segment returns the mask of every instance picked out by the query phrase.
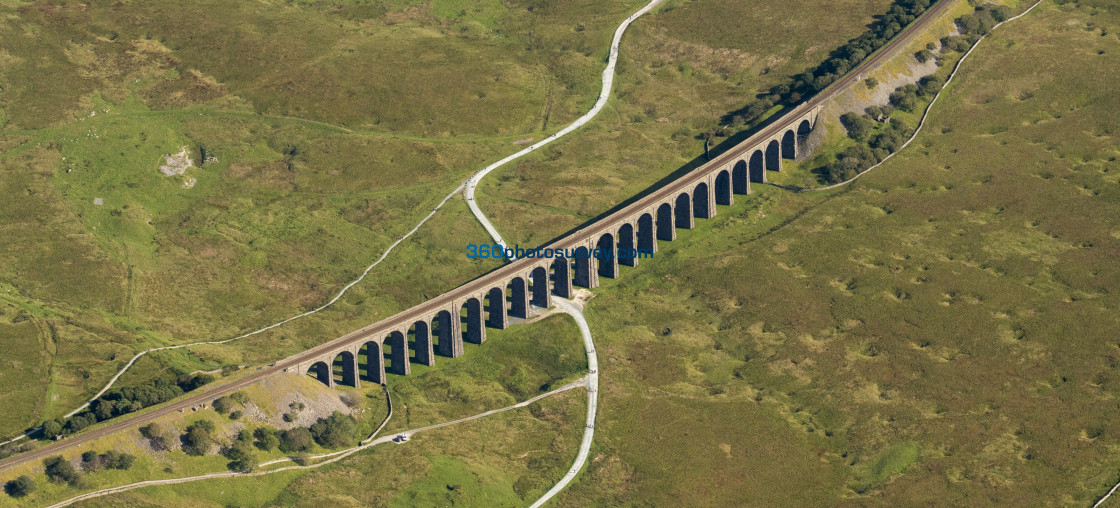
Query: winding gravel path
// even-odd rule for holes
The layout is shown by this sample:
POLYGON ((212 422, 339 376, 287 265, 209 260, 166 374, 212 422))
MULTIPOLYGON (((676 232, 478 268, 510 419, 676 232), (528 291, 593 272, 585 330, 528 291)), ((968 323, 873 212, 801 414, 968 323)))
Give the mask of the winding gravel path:
POLYGON ((579 128, 594 118, 608 102, 613 85, 616 64, 618 59, 620 42, 624 32, 635 19, 647 13, 664 0, 653 0, 630 16, 619 25, 615 32, 610 49, 607 65, 602 74, 602 88, 599 96, 593 107, 585 114, 566 127, 546 138, 492 164, 471 176, 465 183, 465 195, 468 205, 473 213, 497 244, 508 246, 493 225, 482 212, 475 200, 475 191, 478 184, 485 176, 495 169, 524 156, 579 128))
MULTIPOLYGON (((630 16, 619 25, 614 34, 608 58, 608 63, 602 74, 602 88, 596 103, 588 112, 560 131, 518 152, 491 164, 468 179, 464 187, 464 193, 470 210, 495 242, 504 248, 508 245, 477 204, 475 194, 478 183, 493 170, 526 155, 579 128, 598 115, 610 98, 621 39, 625 31, 634 20, 649 12, 664 0, 653 0, 630 16)), ((587 421, 577 458, 565 476, 543 496, 533 504, 532 508, 540 507, 564 489, 578 474, 585 464, 593 441, 595 421, 597 409, 598 379, 597 357, 590 330, 579 306, 573 302, 557 297, 552 297, 557 308, 573 317, 579 326, 585 345, 590 370, 587 421)))
POLYGON ((537 508, 541 506, 560 492, 575 478, 586 463, 593 439, 596 420, 598 388, 598 370, 597 355, 590 331, 587 323, 578 304, 570 300, 554 297, 553 301, 559 310, 572 316, 576 321, 583 339, 588 360, 589 375, 587 379, 588 393, 588 409, 585 429, 580 448, 575 461, 563 478, 530 507, 537 508))

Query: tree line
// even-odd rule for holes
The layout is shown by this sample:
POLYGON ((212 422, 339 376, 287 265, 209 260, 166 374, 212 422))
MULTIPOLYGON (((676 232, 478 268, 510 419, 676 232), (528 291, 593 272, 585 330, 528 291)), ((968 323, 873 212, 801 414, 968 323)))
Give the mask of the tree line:
POLYGON ((929 8, 932 0, 897 0, 886 13, 877 19, 865 33, 832 51, 827 59, 816 67, 793 76, 789 82, 774 86, 747 105, 724 116, 721 123, 725 127, 738 127, 760 121, 775 105, 792 106, 821 91, 857 66, 868 56, 886 44, 904 28, 929 8))
POLYGON ((213 381, 214 377, 207 374, 162 376, 145 385, 124 387, 110 390, 91 403, 87 409, 69 418, 62 418, 46 421, 42 426, 42 436, 46 439, 52 439, 76 433, 93 424, 168 401, 213 381))
MULTIPOLYGON (((890 117, 893 111, 915 112, 925 101, 932 99, 944 85, 943 79, 935 75, 922 77, 916 84, 909 84, 898 87, 889 96, 889 104, 884 106, 869 106, 862 115, 854 112, 847 112, 839 118, 849 137, 857 142, 816 171, 829 183, 837 183, 849 180, 898 150, 913 133, 913 128, 897 118, 890 117)), ((941 39, 940 53, 966 51, 982 36, 998 23, 1010 17, 1013 11, 1007 6, 979 5, 972 13, 961 16, 954 21, 960 35, 951 35, 941 39)), ((914 55, 919 61, 937 58, 937 64, 941 65, 940 56, 933 53, 937 45, 932 42, 914 55)), ((866 81, 869 88, 875 88, 876 82, 869 77, 866 81)))

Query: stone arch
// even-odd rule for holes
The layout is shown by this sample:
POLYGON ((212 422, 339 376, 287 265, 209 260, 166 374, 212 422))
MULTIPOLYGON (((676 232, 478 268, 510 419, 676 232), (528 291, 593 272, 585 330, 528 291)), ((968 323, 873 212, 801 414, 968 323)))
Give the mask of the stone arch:
POLYGON ((357 364, 357 360, 355 355, 348 351, 342 351, 332 360, 332 382, 335 384, 341 384, 347 386, 358 387, 357 364))
POLYGON ((675 228, 692 229, 694 224, 692 211, 691 207, 692 203, 689 194, 687 192, 679 194, 676 200, 674 208, 675 222, 675 228))
POLYGON ((586 288, 592 288, 592 273, 593 262, 590 251, 586 247, 580 246, 574 250, 574 285, 586 288))
POLYGON ((717 175, 714 183, 715 197, 715 201, 717 205, 731 205, 733 202, 733 196, 730 173, 726 170, 721 170, 717 175))
POLYGON ((483 319, 482 302, 473 297, 466 300, 463 305, 460 312, 460 319, 462 320, 463 340, 465 342, 480 344, 485 340, 485 330, 483 319))
POLYGON ((384 361, 381 344, 375 341, 365 342, 359 351, 359 357, 364 355, 366 359, 364 363, 365 367, 365 379, 381 384, 385 384, 385 374, 384 361))
POLYGON ((570 298, 572 295, 572 279, 570 266, 571 262, 568 258, 562 257, 556 257, 551 264, 552 271, 553 287, 553 294, 563 298, 570 298))
POLYGON ((702 182, 697 184, 693 191, 693 203, 694 207, 693 212, 694 217, 707 219, 713 216, 711 212, 712 208, 710 200, 710 195, 708 183, 702 182))
POLYGON ((656 247, 656 240, 653 217, 648 212, 640 216, 637 222, 637 248, 651 253, 655 251, 656 247))
POLYGON ((507 291, 509 294, 509 316, 525 319, 529 317, 528 312, 529 300, 527 283, 525 279, 520 277, 514 277, 507 286, 507 291))
POLYGON ((781 171, 781 156, 779 142, 776 140, 771 140, 767 146, 765 155, 766 169, 773 171, 781 171))
POLYGON ((447 310, 441 310, 433 317, 430 328, 432 337, 438 339, 434 347, 436 353, 442 356, 454 358, 462 355, 462 339, 460 334, 456 333, 456 329, 452 317, 452 313, 447 310))
POLYGON ((413 353, 412 362, 428 366, 434 366, 434 353, 429 323, 422 320, 413 323, 409 330, 409 332, 412 337, 409 348, 413 353))
POLYGON ((550 307, 549 274, 547 269, 542 266, 538 266, 531 271, 530 275, 531 287, 531 304, 541 308, 546 308, 550 307))
POLYGON ((308 371, 308 374, 313 376, 325 385, 329 387, 333 387, 333 381, 331 367, 324 361, 314 362, 308 371))
POLYGON ((787 130, 783 136, 781 144, 782 152, 782 157, 791 160, 796 158, 796 136, 795 131, 791 129, 792 130, 787 130))
POLYGON ((617 278, 618 270, 618 263, 615 246, 615 235, 608 233, 601 235, 596 245, 596 250, 599 254, 596 258, 598 262, 598 275, 610 278, 617 278))
POLYGON ((496 287, 490 289, 484 297, 484 304, 487 314, 486 326, 498 329, 504 329, 506 326, 506 301, 504 287, 496 287))
POLYGON ((408 344, 406 334, 399 331, 392 331, 385 339, 383 343, 384 357, 389 361, 386 366, 386 370, 395 374, 402 375, 408 375, 410 371, 408 344))
POLYGON ((617 236, 617 245, 616 256, 618 263, 624 265, 632 267, 637 266, 637 253, 635 243, 635 229, 633 225, 629 223, 625 223, 619 228, 617 236))
POLYGON ((731 179, 732 181, 732 193, 744 195, 750 193, 750 177, 748 169, 748 165, 745 159, 741 159, 733 166, 731 179))
POLYGON ((812 123, 807 119, 803 119, 799 124, 797 128, 797 133, 798 141, 801 142, 811 133, 812 129, 812 123))
POLYGON ((671 241, 675 240, 675 228, 673 222, 673 207, 668 203, 663 203, 657 208, 656 215, 656 239, 661 240, 671 241))
POLYGON ((755 150, 750 157, 749 168, 750 181, 764 183, 766 182, 766 176, 764 164, 764 155, 762 150, 755 150))

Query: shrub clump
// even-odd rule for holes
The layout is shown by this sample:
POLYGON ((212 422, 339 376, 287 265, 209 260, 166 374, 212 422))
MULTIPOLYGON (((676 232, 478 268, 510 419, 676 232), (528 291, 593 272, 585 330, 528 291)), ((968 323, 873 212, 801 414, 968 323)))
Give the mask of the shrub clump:
POLYGON ((286 453, 293 453, 304 452, 310 450, 314 443, 314 439, 310 431, 306 428, 301 427, 297 427, 292 429, 282 432, 280 438, 279 449, 286 453))
POLYGON ((82 477, 69 461, 60 456, 55 456, 43 460, 44 472, 50 481, 57 483, 66 483, 73 487, 80 487, 82 484, 82 477))
POLYGON ((231 461, 226 465, 231 471, 248 472, 256 468, 259 463, 255 452, 252 448, 253 436, 247 429, 243 429, 239 434, 237 440, 227 449, 222 454, 231 461))
POLYGON ((130 469, 135 461, 135 456, 125 453, 120 453, 114 450, 110 450, 99 455, 96 451, 90 450, 82 454, 83 469, 88 472, 93 472, 103 469, 109 469, 126 470, 130 469))
POLYGON ((89 408, 67 419, 60 419, 43 422, 42 433, 44 438, 51 439, 76 433, 95 423, 133 412, 147 407, 165 402, 213 381, 213 376, 201 374, 197 375, 167 376, 158 378, 146 385, 117 388, 109 391, 91 403, 89 408))
POLYGON ((189 426, 181 437, 182 450, 189 455, 200 456, 207 454, 214 443, 212 434, 215 429, 214 423, 208 420, 203 419, 197 421, 189 426))
POLYGON ((36 488, 34 481, 28 475, 23 475, 15 479, 7 482, 4 485, 5 492, 10 496, 16 498, 21 498, 26 496, 33 492, 36 488))
POLYGON ((278 431, 271 427, 263 426, 254 430, 253 437, 255 438, 254 445, 258 448, 264 451, 270 451, 277 448, 280 444, 280 437, 278 431))
POLYGON ((926 76, 916 85, 906 85, 897 89, 891 95, 892 106, 868 106, 863 116, 850 111, 841 116, 840 120, 847 131, 848 136, 859 144, 846 149, 819 171, 829 183, 838 183, 852 179, 861 172, 878 163, 900 148, 912 132, 912 128, 899 119, 890 117, 896 107, 905 111, 910 111, 917 105, 920 98, 934 95, 942 84, 941 79, 934 76, 926 76))
POLYGON ((320 445, 326 448, 339 448, 352 445, 357 433, 357 423, 352 416, 345 415, 338 411, 334 411, 331 416, 325 419, 320 419, 314 424, 309 429, 315 441, 320 445))
POLYGON ((158 424, 154 422, 140 428, 140 432, 144 437, 148 438, 153 449, 157 451, 163 451, 172 450, 174 443, 171 433, 158 424))
MULTIPOLYGON (((821 91, 858 65, 869 55, 886 44, 927 9, 931 5, 931 0, 896 0, 888 11, 875 22, 868 31, 831 52, 829 58, 815 68, 793 76, 790 83, 777 85, 771 88, 768 93, 762 94, 753 102, 724 116, 723 120, 724 126, 736 126, 757 121, 775 105, 793 105, 821 91)), ((875 86, 869 83, 870 89, 875 86)))

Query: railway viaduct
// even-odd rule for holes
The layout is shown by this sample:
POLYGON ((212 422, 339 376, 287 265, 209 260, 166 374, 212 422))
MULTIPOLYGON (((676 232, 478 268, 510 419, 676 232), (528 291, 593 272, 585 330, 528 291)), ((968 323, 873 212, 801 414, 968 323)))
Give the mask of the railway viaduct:
POLYGON ((696 218, 713 218, 719 205, 732 205, 735 195, 750 195, 752 182, 766 182, 766 171, 781 171, 782 159, 793 159, 802 141, 815 126, 821 107, 807 102, 722 154, 664 186, 596 222, 540 248, 543 258, 522 257, 448 292, 388 318, 318 346, 284 361, 291 364, 285 371, 303 375, 311 374, 332 388, 338 383, 358 387, 363 380, 384 384, 387 372, 407 376, 411 363, 433 366, 437 355, 453 358, 463 355, 464 343, 479 344, 486 340, 486 328, 504 329, 511 317, 530 318, 531 308, 549 308, 551 296, 571 297, 574 286, 595 288, 600 277, 618 278, 621 264, 633 267, 640 261, 612 255, 622 249, 646 249, 656 253, 658 241, 674 241, 677 228, 692 229, 696 218), (587 254, 597 248, 608 254, 597 259, 587 254), (572 257, 555 257, 557 250, 572 257))

